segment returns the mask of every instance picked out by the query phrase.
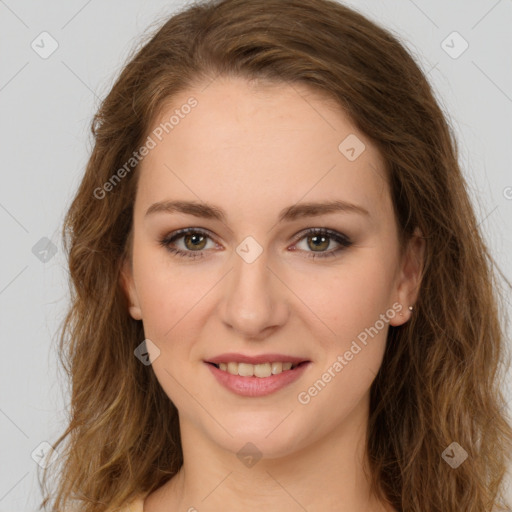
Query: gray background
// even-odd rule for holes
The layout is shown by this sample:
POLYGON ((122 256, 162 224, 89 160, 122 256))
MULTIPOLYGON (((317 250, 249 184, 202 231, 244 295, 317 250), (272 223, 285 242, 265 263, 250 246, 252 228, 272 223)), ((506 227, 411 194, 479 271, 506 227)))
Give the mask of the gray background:
MULTIPOLYGON (((32 453, 41 453, 40 443, 53 442, 64 427, 67 393, 54 350, 58 329, 67 305, 67 273, 60 240, 61 221, 83 172, 90 148, 89 124, 93 114, 122 67, 130 50, 140 42, 144 31, 185 3, 159 0, 141 1, 58 0, 51 2, 0 0, 0 125, 3 147, 1 164, 0 221, 2 244, 0 271, 0 312, 3 355, 0 359, 0 512, 35 511, 40 499, 32 453), (39 55, 51 49, 52 38, 39 35, 46 30, 58 44, 57 50, 45 59, 39 55), (44 237, 55 245, 56 255, 51 249, 44 237)), ((512 200, 511 145, 512 123, 512 1, 387 0, 378 2, 352 0, 347 3, 393 31, 412 51, 430 79, 456 133, 460 146, 460 155, 480 223, 497 263, 509 280, 512 276, 512 200)), ((510 378, 506 390, 510 404, 512 400, 510 378)))

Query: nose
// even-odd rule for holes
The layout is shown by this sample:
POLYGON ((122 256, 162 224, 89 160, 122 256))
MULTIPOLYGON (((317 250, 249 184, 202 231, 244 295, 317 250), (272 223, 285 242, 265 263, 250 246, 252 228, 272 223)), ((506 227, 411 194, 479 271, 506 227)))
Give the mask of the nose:
POLYGON ((289 315, 286 293, 287 288, 268 266, 267 252, 263 252, 255 261, 249 263, 235 253, 232 271, 226 277, 225 287, 223 291, 224 295, 220 308, 220 314, 225 325, 236 332, 238 336, 244 339, 262 340, 286 323, 289 315))

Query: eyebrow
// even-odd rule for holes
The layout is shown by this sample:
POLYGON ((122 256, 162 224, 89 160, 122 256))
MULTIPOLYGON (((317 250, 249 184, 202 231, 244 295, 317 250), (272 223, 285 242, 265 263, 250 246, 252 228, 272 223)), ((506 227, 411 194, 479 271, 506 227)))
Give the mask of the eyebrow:
MULTIPOLYGON (((341 200, 335 200, 327 202, 313 202, 296 204, 283 209, 279 214, 279 222, 287 221, 289 222, 301 218, 318 216, 331 213, 358 213, 366 216, 370 216, 369 212, 361 206, 341 200)), ((192 215, 196 217, 204 218, 226 222, 226 215, 224 211, 219 208, 204 202, 190 201, 172 201, 168 200, 154 203, 146 210, 145 217, 157 213, 182 213, 192 215)))

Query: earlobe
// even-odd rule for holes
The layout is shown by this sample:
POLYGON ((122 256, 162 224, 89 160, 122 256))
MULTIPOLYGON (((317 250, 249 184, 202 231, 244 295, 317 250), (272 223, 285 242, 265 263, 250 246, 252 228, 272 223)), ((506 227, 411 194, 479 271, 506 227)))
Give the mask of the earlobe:
POLYGON ((142 312, 139 303, 137 293, 135 288, 131 266, 131 265, 127 257, 123 263, 120 275, 120 285, 124 292, 129 305, 128 310, 131 317, 136 320, 142 320, 142 312))
POLYGON ((401 308, 398 314, 397 314, 392 318, 390 318, 389 324, 396 327, 404 324, 411 319, 414 312, 414 306, 412 305, 405 307, 404 304, 400 304, 401 308))
POLYGON ((142 320, 142 314, 139 306, 131 305, 129 307, 129 312, 132 318, 136 320, 142 320))

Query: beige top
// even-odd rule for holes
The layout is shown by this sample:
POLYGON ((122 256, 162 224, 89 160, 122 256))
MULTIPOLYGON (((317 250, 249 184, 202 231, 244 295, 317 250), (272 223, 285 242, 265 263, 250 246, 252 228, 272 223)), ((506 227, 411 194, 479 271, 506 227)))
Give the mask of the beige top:
POLYGON ((124 508, 120 511, 123 512, 143 512, 143 507, 145 496, 146 495, 140 495, 140 496, 130 503, 124 508))

